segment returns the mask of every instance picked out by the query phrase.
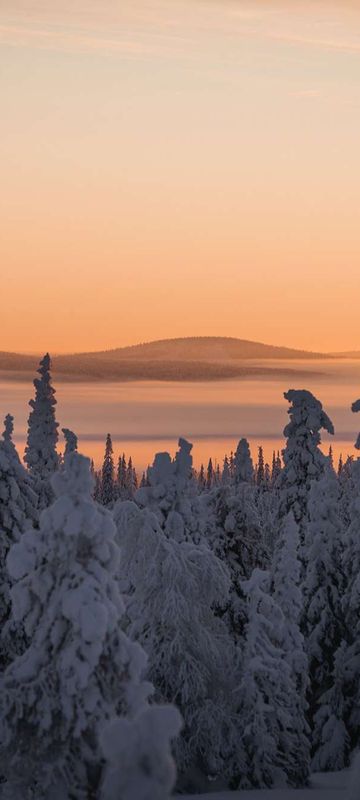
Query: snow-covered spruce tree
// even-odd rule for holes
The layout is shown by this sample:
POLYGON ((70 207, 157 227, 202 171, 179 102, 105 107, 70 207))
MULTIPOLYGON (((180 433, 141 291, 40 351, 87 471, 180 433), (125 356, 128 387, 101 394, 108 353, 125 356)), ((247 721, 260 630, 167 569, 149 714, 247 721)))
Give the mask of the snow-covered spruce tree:
POLYGON ((215 482, 215 474, 211 457, 210 457, 207 468, 206 479, 206 488, 209 492, 213 486, 215 482))
POLYGON ((347 457, 345 463, 341 465, 341 468, 338 477, 340 491, 339 502, 339 513, 344 527, 344 531, 346 532, 351 522, 351 512, 353 499, 359 490, 359 479, 357 473, 357 461, 352 455, 347 457))
POLYGON ((282 612, 270 593, 271 579, 269 573, 256 569, 249 580, 242 583, 247 606, 246 637, 243 658, 242 679, 240 685, 238 710, 240 731, 239 740, 239 749, 244 767, 236 782, 240 788, 253 787, 269 787, 288 782, 297 785, 301 773, 306 774, 306 765, 297 765, 299 738, 298 724, 294 722, 294 710, 296 702, 296 689, 290 666, 281 645, 284 620, 282 612))
POLYGON ((156 453, 153 465, 148 470, 148 476, 149 486, 137 490, 134 498, 140 507, 147 508, 155 513, 164 532, 168 538, 173 538, 179 541, 194 541, 198 543, 202 539, 203 523, 196 484, 192 476, 192 444, 180 437, 179 442, 179 448, 173 461, 168 452, 156 453))
POLYGON ((12 545, 19 540, 20 536, 29 526, 37 523, 37 496, 33 490, 31 478, 21 463, 12 440, 13 426, 13 418, 10 414, 5 417, 5 427, 0 444, 0 669, 2 670, 22 648, 25 640, 22 632, 11 619, 11 602, 10 593, 11 581, 6 564, 7 555, 12 545))
POLYGON ((29 404, 32 409, 29 416, 27 442, 24 458, 34 482, 36 492, 39 498, 39 511, 45 508, 53 501, 53 494, 51 488, 50 479, 59 466, 59 457, 56 450, 58 438, 58 424, 55 417, 55 408, 56 404, 55 391, 52 385, 50 372, 51 364, 50 357, 47 353, 40 362, 38 372, 41 378, 35 378, 34 382, 35 392, 35 399, 30 400, 29 404))
POLYGON ((173 701, 180 709, 185 724, 175 747, 176 760, 180 776, 180 786, 198 791, 206 785, 206 775, 226 776, 235 758, 238 770, 238 721, 235 714, 235 696, 237 684, 237 654, 229 636, 226 624, 214 611, 214 607, 222 607, 226 604, 229 592, 229 579, 226 569, 207 547, 168 539, 163 535, 155 515, 146 510, 140 511, 135 504, 118 502, 113 509, 118 531, 118 542, 122 553, 121 572, 122 589, 127 596, 128 633, 142 644, 149 657, 149 678, 155 686, 157 701, 173 701))
POLYGON ((102 733, 101 739, 102 749, 106 763, 105 772, 99 800, 168 800, 176 778, 176 768, 171 752, 171 740, 177 736, 181 728, 181 717, 177 709, 172 706, 154 706, 145 709, 134 719, 118 718, 107 723, 102 733))
POLYGON ((248 441, 243 437, 239 442, 235 453, 234 464, 234 473, 235 483, 239 484, 243 482, 252 483, 254 480, 254 469, 248 441))
POLYGON ((287 439, 286 447, 283 451, 284 466, 274 486, 279 494, 279 527, 289 511, 293 511, 294 517, 300 528, 300 541, 303 546, 305 532, 308 520, 308 502, 310 486, 313 480, 318 479, 323 473, 328 461, 319 448, 321 428, 333 435, 334 429, 332 422, 324 411, 321 403, 308 390, 297 390, 291 389, 283 395, 290 404, 289 413, 290 420, 284 430, 284 434, 287 439))
POLYGON ((235 579, 235 573, 240 580, 250 576, 255 567, 264 568, 268 562, 268 555, 260 519, 256 505, 254 486, 243 483, 223 494, 223 502, 226 514, 223 513, 223 526, 218 527, 218 540, 217 544, 218 556, 223 557, 235 579))
POLYGON ((126 462, 125 455, 123 452, 123 455, 118 457, 117 469, 116 476, 116 493, 117 499, 126 499, 127 495, 127 488, 126 484, 127 474, 127 467, 126 462))
POLYGON ((1 681, 0 745, 0 771, 7 781, 8 796, 53 800, 77 800, 97 797, 101 772, 101 758, 98 735, 106 721, 117 715, 135 715, 143 709, 150 688, 141 678, 147 658, 138 644, 131 643, 120 626, 124 608, 117 582, 119 551, 114 539, 115 529, 111 514, 91 499, 92 483, 88 460, 74 451, 66 457, 65 468, 53 475, 52 484, 56 497, 55 503, 42 513, 39 531, 27 530, 9 552, 8 569, 14 584, 11 591, 15 621, 22 621, 30 641, 29 648, 8 667, 1 681))
POLYGON ((199 492, 203 492, 206 488, 206 484, 205 469, 203 464, 201 464, 198 476, 198 488, 199 492))
POLYGON ((106 439, 105 451, 101 474, 101 490, 100 495, 101 503, 105 506, 111 506, 116 498, 115 483, 114 477, 115 471, 113 456, 113 449, 111 436, 108 432, 106 439))
POLYGON ((305 642, 300 627, 303 614, 303 599, 300 587, 300 580, 301 564, 298 556, 299 542, 299 530, 292 513, 289 512, 278 539, 273 559, 272 571, 273 596, 283 615, 283 623, 280 630, 281 636, 280 642, 284 652, 284 657, 290 667, 290 671, 294 684, 291 697, 292 702, 290 710, 294 735, 297 741, 296 748, 297 756, 287 768, 288 775, 291 769, 291 784, 296 785, 301 785, 305 783, 309 774, 310 758, 310 729, 306 718, 307 706, 306 696, 309 687, 308 668, 308 660, 305 650, 305 642))
POLYGON ((269 463, 266 462, 264 466, 264 484, 265 488, 269 490, 271 485, 271 471, 269 463))
POLYGON ((242 639, 244 626, 243 594, 241 586, 243 580, 250 577, 254 567, 266 568, 269 562, 268 550, 256 503, 256 485, 245 482, 223 485, 200 497, 202 518, 205 529, 204 538, 217 557, 226 565, 231 577, 231 585, 230 600, 226 615, 231 632, 237 643, 242 639))
POLYGON ((223 485, 227 485, 229 484, 231 479, 230 472, 229 460, 226 454, 224 460, 223 465, 223 469, 221 479, 221 481, 223 485))
POLYGON ((132 459, 130 455, 126 471, 126 483, 127 499, 133 499, 135 493, 138 487, 138 483, 136 471, 133 466, 132 459))
POLYGON ((265 484, 265 466, 263 450, 262 446, 259 446, 258 451, 258 462, 256 468, 256 484, 261 487, 265 484))
MULTIPOLYGON (((75 433, 69 429, 65 428, 62 428, 62 432, 64 436, 65 442, 65 450, 64 457, 66 457, 69 453, 77 451, 78 447, 78 439, 75 433)), ((90 471, 93 472, 94 468, 93 462, 91 462, 90 471)))
MULTIPOLYGON (((345 480, 346 469, 348 468, 348 478, 350 482, 351 492, 347 492, 349 499, 349 523, 344 536, 343 564, 345 584, 345 591, 342 604, 345 619, 346 637, 346 646, 344 656, 344 667, 346 683, 347 707, 347 724, 351 739, 351 747, 357 746, 360 738, 360 540, 359 536, 360 528, 360 457, 351 462, 351 468, 345 464, 340 477, 340 484, 345 480)), ((352 405, 352 410, 357 413, 360 409, 360 399, 352 405)), ((356 449, 360 450, 360 433, 355 444, 356 449)))
POLYGON ((308 552, 307 565, 303 588, 305 603, 303 620, 309 664, 310 684, 308 694, 310 723, 312 730, 312 765, 314 770, 324 770, 342 769, 346 764, 348 753, 348 737, 344 722, 345 712, 344 685, 339 669, 343 674, 342 657, 334 657, 341 646, 345 631, 342 607, 342 598, 344 590, 344 578, 342 568, 342 525, 338 514, 339 490, 337 478, 330 464, 322 477, 311 485, 308 504, 309 520, 305 541, 308 552))
POLYGON ((280 454, 278 450, 276 456, 274 450, 273 455, 271 473, 271 485, 275 486, 283 467, 280 454))

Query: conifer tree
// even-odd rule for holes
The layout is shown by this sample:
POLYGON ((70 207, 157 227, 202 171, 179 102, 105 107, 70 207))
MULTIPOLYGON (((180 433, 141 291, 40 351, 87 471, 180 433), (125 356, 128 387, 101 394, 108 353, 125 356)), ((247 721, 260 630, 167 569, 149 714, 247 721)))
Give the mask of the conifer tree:
POLYGON ((206 488, 208 491, 212 489, 214 482, 215 478, 213 465, 211 457, 210 458, 208 464, 206 478, 206 488))
MULTIPOLYGON (((71 452, 77 451, 78 445, 78 439, 75 433, 73 433, 70 429, 62 428, 62 432, 64 436, 65 440, 65 451, 64 455, 65 457, 71 452)), ((93 461, 92 466, 93 468, 93 461)))
POLYGON ((310 683, 308 695, 309 701, 309 715, 312 728, 313 769, 321 771, 344 768, 348 753, 348 737, 344 722, 345 712, 344 698, 340 696, 344 690, 337 672, 343 661, 334 657, 341 645, 344 634, 344 622, 342 608, 342 597, 344 590, 344 578, 342 568, 342 525, 338 514, 339 494, 338 481, 329 464, 323 476, 312 484, 309 496, 309 523, 305 544, 308 551, 308 559, 304 585, 305 606, 304 623, 309 664, 310 683))
POLYGON ((198 487, 200 491, 200 492, 204 490, 206 486, 206 484, 205 471, 204 466, 202 462, 201 464, 198 477, 198 487))
MULTIPOLYGON (((348 488, 347 493, 349 507, 347 524, 344 539, 343 565, 346 588, 342 602, 342 607, 345 617, 346 639, 346 645, 343 656, 344 672, 346 680, 346 710, 347 728, 350 735, 351 748, 358 745, 360 734, 360 574, 360 542, 359 538, 360 524, 360 457, 354 460, 347 460, 343 468, 340 478, 344 496, 344 487, 347 475, 348 488)), ((352 411, 356 413, 360 410, 360 399, 352 405, 352 411)), ((355 449, 360 450, 360 433, 355 444, 355 449)))
POLYGON ((228 485, 229 484, 231 479, 229 461, 229 460, 226 454, 224 460, 223 464, 222 481, 223 486, 224 485, 228 485))
POLYGON ((239 442, 235 455, 234 462, 234 475, 235 483, 239 484, 243 482, 251 483, 254 479, 254 469, 248 441, 243 437, 239 442))
POLYGON ((31 478, 22 465, 12 440, 13 426, 13 418, 10 414, 5 417, 5 427, 0 444, 0 670, 4 669, 14 656, 22 650, 25 640, 23 632, 11 619, 11 604, 10 591, 12 582, 6 565, 7 555, 12 545, 19 540, 22 533, 31 525, 36 525, 38 520, 37 503, 38 499, 32 487, 31 478))
POLYGON ((173 460, 167 452, 156 454, 153 464, 148 471, 149 486, 139 489, 135 495, 136 502, 142 507, 148 508, 155 513, 166 536, 182 542, 186 540, 198 542, 201 537, 201 517, 198 506, 199 499, 196 495, 196 486, 193 478, 191 449, 193 445, 180 437, 179 442, 179 448, 173 460))
POLYGON ((265 468, 263 450, 262 446, 259 446, 258 451, 258 460, 256 472, 256 482, 258 486, 263 486, 265 482, 265 468))
POLYGON ((108 432, 106 439, 105 452, 101 475, 101 501, 103 505, 108 506, 114 502, 115 498, 114 470, 113 451, 111 436, 108 432))
POLYGON ((214 482, 215 486, 219 486, 221 483, 221 475, 220 468, 219 464, 216 465, 215 474, 215 478, 214 482))
POLYGON ((247 606, 246 636, 243 656, 242 679, 240 683, 238 713, 241 728, 239 746, 244 767, 237 783, 241 788, 252 787, 270 787, 287 781, 297 786, 299 775, 304 767, 298 764, 299 755, 297 751, 299 740, 298 726, 294 724, 294 704, 295 687, 290 668, 281 645, 283 623, 283 614, 270 593, 270 573, 255 569, 250 579, 242 584, 247 606))
POLYGON ((306 526, 308 521, 308 502, 309 492, 312 481, 321 477, 329 461, 319 448, 321 428, 334 435, 334 428, 332 422, 324 411, 320 402, 308 390, 297 390, 291 389, 283 395, 290 402, 288 413, 290 420, 284 430, 284 434, 287 439, 286 447, 283 451, 284 466, 276 482, 276 487, 279 494, 279 525, 288 513, 292 509, 296 523, 300 525, 300 540, 303 545, 306 526))
POLYGON ((298 756, 287 769, 292 778, 291 782, 295 785, 303 785, 308 778, 310 762, 310 730, 306 716, 308 706, 306 697, 309 687, 308 671, 309 667, 304 638, 300 627, 303 616, 303 598, 300 586, 301 565, 298 554, 299 548, 299 530, 292 513, 289 512, 282 529, 276 545, 272 567, 273 596, 283 615, 283 622, 280 642, 284 652, 284 658, 289 666, 294 685, 292 690, 291 705, 292 730, 296 739, 296 749, 298 756))
POLYGON ((339 478, 341 474, 343 469, 343 462, 342 453, 340 453, 338 464, 338 467, 337 472, 339 478))
POLYGON ((175 748, 177 766, 184 786, 200 772, 202 781, 209 775, 225 777, 230 766, 230 756, 237 758, 238 729, 233 709, 237 678, 237 656, 224 622, 215 612, 213 607, 224 607, 229 593, 229 579, 226 569, 208 548, 164 537, 155 516, 146 510, 140 511, 132 502, 117 503, 114 508, 114 517, 118 531, 118 542, 122 553, 121 586, 127 597, 128 634, 143 645, 149 657, 149 678, 155 686, 157 702, 172 700, 180 710, 184 720, 184 727, 175 748))
POLYGON ((283 466, 281 458, 280 453, 281 452, 277 451, 275 461, 273 464, 271 478, 272 484, 275 485, 279 476, 282 472, 283 466))
POLYGON ((270 465, 266 462, 264 466, 264 484, 266 489, 269 489, 271 484, 271 472, 270 465))
POLYGON ((117 582, 119 551, 114 539, 115 530, 111 515, 91 500, 92 481, 89 470, 89 460, 72 451, 65 459, 65 468, 53 476, 52 483, 57 500, 41 516, 40 529, 26 531, 19 542, 13 545, 8 557, 9 572, 14 584, 12 592, 14 618, 23 623, 30 642, 25 652, 13 661, 3 676, 1 697, 2 709, 0 724, 0 768, 7 781, 7 789, 12 797, 87 799, 98 796, 102 764, 99 735, 106 721, 117 715, 135 715, 143 710, 151 687, 141 679, 147 658, 139 646, 130 642, 120 624, 124 609, 117 582))
POLYGON ((278 476, 275 474, 276 470, 276 454, 274 449, 273 451, 272 459, 271 474, 271 479, 273 483, 276 478, 278 476))
POLYGON ((34 482, 36 492, 39 498, 39 510, 46 508, 53 499, 50 483, 50 479, 59 466, 59 457, 56 450, 58 438, 58 424, 55 417, 55 408, 56 404, 55 391, 52 385, 50 372, 51 364, 50 355, 46 354, 40 362, 38 372, 41 378, 35 378, 34 382, 35 392, 35 399, 30 400, 29 404, 32 409, 29 416, 27 442, 24 459, 34 482))
POLYGON ((132 499, 136 491, 137 487, 137 480, 136 473, 133 467, 132 460, 131 456, 130 456, 126 470, 126 479, 125 477, 126 485, 126 489, 127 499, 132 499))
POLYGON ((230 477, 231 481, 233 481, 235 477, 235 463, 234 454, 232 450, 230 453, 229 461, 230 477))

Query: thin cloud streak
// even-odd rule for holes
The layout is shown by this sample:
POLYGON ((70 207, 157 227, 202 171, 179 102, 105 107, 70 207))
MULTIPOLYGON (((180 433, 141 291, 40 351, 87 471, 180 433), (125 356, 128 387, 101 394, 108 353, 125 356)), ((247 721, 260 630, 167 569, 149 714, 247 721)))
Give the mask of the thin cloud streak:
POLYGON ((347 42, 315 38, 304 36, 300 36, 289 33, 280 34, 273 32, 264 33, 265 38, 281 42, 309 46, 321 49, 325 49, 334 51, 339 51, 351 53, 360 53, 360 42, 347 42))
POLYGON ((238 38, 272 42, 335 52, 354 54, 360 53, 360 40, 348 41, 341 39, 316 37, 292 33, 291 30, 277 31, 267 26, 268 18, 257 15, 240 15, 231 13, 222 18, 222 26, 216 26, 213 19, 198 19, 190 25, 191 35, 184 35, 185 20, 159 20, 159 28, 153 25, 148 28, 145 24, 138 29, 134 23, 101 28, 89 26, 79 28, 67 27, 65 23, 45 22, 34 27, 34 23, 27 24, 15 23, 0 24, 0 42, 4 45, 15 47, 34 47, 41 49, 88 53, 96 52, 117 53, 132 57, 155 56, 174 56, 185 55, 198 44, 198 35, 208 33, 227 33, 234 39, 238 38), (235 26, 231 24, 235 19, 241 23, 235 26), (116 26, 119 32, 116 36, 116 26))
POLYGON ((126 56, 154 56, 162 54, 180 54, 184 46, 191 44, 189 39, 174 37, 171 42, 171 49, 168 41, 168 37, 162 36, 145 37, 140 35, 127 37, 125 33, 110 37, 105 32, 94 35, 91 30, 79 31, 37 28, 15 25, 0 25, 0 42, 4 45, 15 47, 34 47, 39 49, 87 53, 97 52, 110 53, 119 53, 126 56), (159 42, 159 37, 166 41, 159 42))

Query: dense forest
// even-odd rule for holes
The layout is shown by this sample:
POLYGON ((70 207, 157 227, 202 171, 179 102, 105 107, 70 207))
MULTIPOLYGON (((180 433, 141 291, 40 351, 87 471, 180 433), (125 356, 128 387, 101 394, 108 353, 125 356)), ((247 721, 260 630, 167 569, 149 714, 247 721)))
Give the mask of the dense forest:
MULTIPOLYGON (((159 452, 145 473, 138 476, 130 454, 114 464, 111 436, 107 437, 101 470, 79 453, 76 433, 64 427, 65 451, 59 454, 57 410, 48 354, 40 362, 30 414, 23 462, 13 442, 13 417, 8 413, 0 445, 0 705, 0 773, 4 798, 46 800, 165 800, 173 792, 205 792, 212 783, 230 789, 307 785, 311 771, 341 770, 349 764, 360 737, 360 458, 337 463, 320 449, 322 430, 334 435, 334 428, 320 401, 307 390, 288 389, 283 398, 288 402, 284 450, 266 464, 260 446, 255 466, 245 437, 216 467, 212 462, 194 471, 191 443, 181 437, 175 457, 159 452)), ((360 411, 360 401, 353 402, 352 412, 360 411)))

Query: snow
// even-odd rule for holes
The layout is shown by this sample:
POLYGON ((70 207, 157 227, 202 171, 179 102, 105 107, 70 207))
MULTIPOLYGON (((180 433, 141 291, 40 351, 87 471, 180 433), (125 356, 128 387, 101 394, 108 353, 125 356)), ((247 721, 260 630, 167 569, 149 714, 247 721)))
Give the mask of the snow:
POLYGON ((213 792, 206 794, 198 795, 182 795, 182 800, 347 800, 347 789, 350 777, 350 772, 346 770, 338 773, 319 773, 312 776, 309 787, 301 789, 291 789, 287 788, 241 791, 235 792, 229 791, 213 792))

